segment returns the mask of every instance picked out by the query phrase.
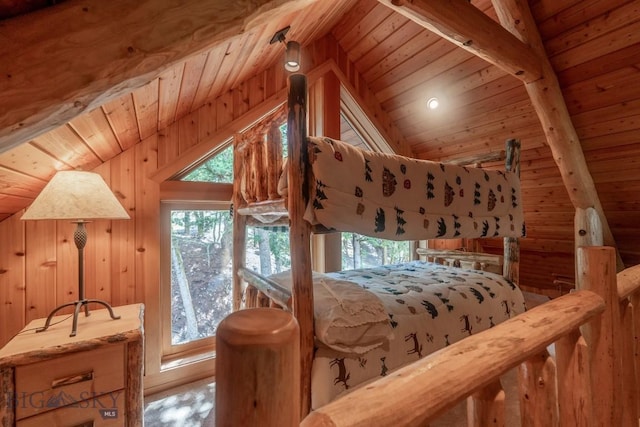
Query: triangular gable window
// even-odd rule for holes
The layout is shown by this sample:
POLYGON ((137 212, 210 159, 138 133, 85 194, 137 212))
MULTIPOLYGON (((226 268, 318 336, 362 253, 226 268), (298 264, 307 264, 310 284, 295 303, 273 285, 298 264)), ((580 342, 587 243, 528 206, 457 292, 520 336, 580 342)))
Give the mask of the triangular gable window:
POLYGON ((230 144, 229 146, 207 160, 199 166, 188 173, 179 180, 183 181, 202 182, 225 183, 233 183, 233 146, 230 144))

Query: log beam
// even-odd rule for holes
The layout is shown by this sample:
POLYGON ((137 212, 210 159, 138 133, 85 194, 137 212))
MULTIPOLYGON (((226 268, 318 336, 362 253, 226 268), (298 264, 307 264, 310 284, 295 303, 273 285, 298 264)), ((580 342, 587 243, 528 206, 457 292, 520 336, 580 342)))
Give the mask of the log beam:
MULTIPOLYGON (((574 208, 584 209, 594 208, 601 219, 604 245, 616 247, 615 242, 597 193, 596 187, 587 165, 578 135, 573 124, 556 75, 548 58, 534 19, 526 1, 514 0, 491 0, 502 26, 512 33, 533 49, 539 58, 542 71, 542 79, 525 83, 526 89, 543 128, 547 140, 574 208)), ((624 266, 618 253, 617 260, 617 268, 620 272, 624 266)))
POLYGON ((88 111, 138 87, 157 77, 161 71, 196 53, 204 51, 229 38, 246 32, 280 14, 291 12, 310 5, 314 0, 260 0, 248 1, 206 0, 167 1, 145 0, 136 1, 120 0, 70 0, 53 7, 0 22, 0 146, 1 152, 69 121, 84 111, 88 111))
MULTIPOLYGON (((431 31, 508 72, 523 81, 541 123, 555 160, 574 207, 584 209, 593 207, 601 218, 605 245, 616 246, 585 159, 579 140, 566 106, 559 83, 547 56, 534 20, 526 2, 518 0, 491 0, 497 13, 501 26, 465 0, 377 0, 431 31)), ((618 254, 617 261, 618 272, 622 270, 624 266, 618 254)))
POLYGON ((525 82, 532 82, 541 78, 542 72, 539 57, 532 49, 509 32, 466 0, 378 0, 378 1, 449 41, 497 66, 512 75, 525 82))

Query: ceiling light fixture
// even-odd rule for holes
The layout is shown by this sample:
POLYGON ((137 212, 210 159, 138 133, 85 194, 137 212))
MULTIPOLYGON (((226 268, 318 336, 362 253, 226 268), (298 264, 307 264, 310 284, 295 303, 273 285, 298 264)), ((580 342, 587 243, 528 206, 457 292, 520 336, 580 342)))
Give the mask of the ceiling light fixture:
POLYGON ((300 67, 300 44, 294 41, 290 41, 286 42, 286 38, 285 37, 291 26, 286 27, 276 32, 270 41, 270 45, 279 42, 280 42, 286 45, 285 57, 285 61, 284 66, 286 70, 290 72, 294 72, 299 71, 300 67))
POLYGON ((430 110, 434 110, 438 108, 439 104, 439 102, 438 98, 434 97, 431 97, 427 102, 427 106, 430 110))

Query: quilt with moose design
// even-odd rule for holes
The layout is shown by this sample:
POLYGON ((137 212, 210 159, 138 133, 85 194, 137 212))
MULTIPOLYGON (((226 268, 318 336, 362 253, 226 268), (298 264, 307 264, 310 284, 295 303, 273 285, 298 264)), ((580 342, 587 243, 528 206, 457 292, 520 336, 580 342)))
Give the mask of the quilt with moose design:
POLYGON ((340 352, 318 343, 312 370, 312 408, 317 408, 328 403, 336 397, 358 385, 375 379, 457 341, 491 327, 524 311, 525 307, 523 295, 517 286, 499 275, 488 272, 448 267, 428 262, 415 261, 407 263, 325 274, 337 279, 356 283, 379 297, 389 317, 390 339, 380 346, 363 354, 340 352))
POLYGON ((518 177, 515 173, 445 164, 362 150, 343 142, 324 137, 309 137, 309 158, 314 177, 313 189, 305 218, 312 224, 321 224, 330 229, 354 232, 369 236, 395 240, 419 240, 435 238, 523 237, 525 232, 518 177))

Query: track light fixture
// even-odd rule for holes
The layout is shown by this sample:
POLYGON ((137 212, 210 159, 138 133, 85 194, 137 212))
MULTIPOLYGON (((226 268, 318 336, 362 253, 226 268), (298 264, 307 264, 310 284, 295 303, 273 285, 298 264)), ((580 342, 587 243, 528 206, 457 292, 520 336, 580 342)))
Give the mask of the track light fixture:
POLYGON ((285 44, 286 48, 285 57, 285 61, 284 66, 286 70, 290 72, 294 72, 299 71, 300 67, 300 44, 294 41, 290 41, 286 42, 286 38, 285 37, 291 26, 286 27, 276 32, 270 41, 270 45, 279 42, 285 44))

